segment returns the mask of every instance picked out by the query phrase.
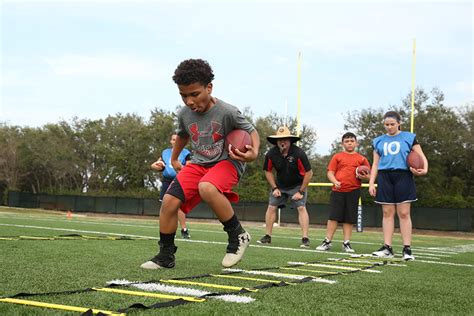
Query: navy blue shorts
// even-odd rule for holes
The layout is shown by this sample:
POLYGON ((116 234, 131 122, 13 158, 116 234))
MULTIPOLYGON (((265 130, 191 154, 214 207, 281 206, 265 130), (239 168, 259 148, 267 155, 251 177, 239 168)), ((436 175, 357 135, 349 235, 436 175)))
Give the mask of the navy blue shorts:
POLYGON ((161 187, 159 201, 162 201, 164 196, 167 191, 169 186, 174 179, 166 178, 164 178, 160 181, 162 181, 162 185, 161 187))
POLYGON ((417 200, 416 193, 416 189, 412 173, 407 170, 397 170, 389 171, 379 170, 377 178, 377 186, 375 202, 381 204, 390 204, 409 203, 417 200))
POLYGON ((330 199, 330 207, 329 220, 336 221, 340 223, 344 223, 355 224, 357 220, 358 203, 360 195, 360 189, 358 189, 348 192, 342 192, 332 191, 330 199))

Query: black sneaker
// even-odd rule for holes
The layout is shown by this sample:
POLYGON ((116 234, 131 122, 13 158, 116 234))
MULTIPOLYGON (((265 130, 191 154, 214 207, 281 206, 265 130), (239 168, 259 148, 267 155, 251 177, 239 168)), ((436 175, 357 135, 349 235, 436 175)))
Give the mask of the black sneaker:
POLYGON ((261 239, 257 241, 257 243, 264 244, 271 244, 271 236, 267 234, 265 235, 261 238, 261 239))
POLYGON ((181 235, 183 239, 190 239, 190 234, 188 229, 186 227, 185 229, 181 229, 181 235))
POLYGON ((348 253, 353 253, 355 252, 353 248, 352 249, 351 245, 349 241, 345 242, 344 241, 342 247, 345 252, 348 253))
POLYGON ((325 238, 321 245, 317 247, 316 246, 316 250, 322 251, 326 251, 330 249, 331 249, 332 245, 332 242, 330 241, 326 238, 325 238))
POLYGON ((310 242, 309 238, 305 237, 303 237, 302 240, 300 247, 303 248, 309 248, 310 246, 310 242))
POLYGON ((404 246, 402 253, 403 253, 403 260, 407 261, 411 261, 416 259, 415 258, 412 254, 411 247, 409 246, 404 246))
POLYGON ((152 270, 164 268, 173 268, 175 265, 175 255, 177 248, 175 245, 166 247, 160 245, 160 250, 158 254, 154 257, 141 265, 141 268, 148 269, 152 269, 152 270))
POLYGON ((374 257, 387 258, 393 258, 394 256, 392 247, 384 244, 380 249, 372 253, 372 254, 374 257))

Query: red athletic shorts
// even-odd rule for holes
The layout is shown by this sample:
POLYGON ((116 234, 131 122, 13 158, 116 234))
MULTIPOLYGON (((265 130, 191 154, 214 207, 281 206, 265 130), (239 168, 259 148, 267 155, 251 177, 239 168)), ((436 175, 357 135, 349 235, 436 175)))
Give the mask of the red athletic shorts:
POLYGON ((177 175, 177 176, 168 189, 167 194, 170 194, 180 199, 183 203, 180 208, 183 212, 188 213, 197 205, 201 202, 198 186, 200 182, 208 182, 214 185, 219 191, 225 195, 230 202, 237 203, 239 199, 238 195, 234 192, 232 192, 232 188, 238 183, 238 176, 237 171, 232 163, 228 160, 224 160, 211 167, 205 167, 200 165, 188 163, 184 167, 177 175))

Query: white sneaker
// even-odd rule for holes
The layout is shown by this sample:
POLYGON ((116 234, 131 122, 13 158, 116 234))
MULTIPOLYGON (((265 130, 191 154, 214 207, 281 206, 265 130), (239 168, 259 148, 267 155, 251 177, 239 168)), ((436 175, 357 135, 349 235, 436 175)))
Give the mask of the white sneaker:
POLYGON ((156 263, 150 260, 142 264, 140 267, 144 269, 148 269, 153 270, 161 269, 164 267, 162 267, 156 263))
POLYGON ((354 249, 351 246, 349 241, 345 242, 343 242, 342 246, 343 250, 347 253, 355 253, 354 249))
POLYGON ((234 239, 230 240, 227 248, 227 252, 222 261, 222 266, 226 268, 230 268, 240 262, 246 250, 250 243, 251 237, 248 231, 240 234, 234 239))
POLYGON ((379 250, 372 253, 372 254, 374 257, 387 258, 393 258, 394 256, 393 251, 391 247, 386 245, 383 245, 379 250))
POLYGON ((407 261, 411 261, 415 260, 415 258, 412 254, 411 248, 409 247, 404 247, 403 250, 403 260, 407 261))
POLYGON ((320 246, 316 247, 316 250, 322 251, 326 251, 331 249, 332 245, 332 243, 333 242, 329 241, 326 237, 323 242, 320 246))
POLYGON ((158 254, 154 257, 140 266, 141 268, 146 269, 155 270, 163 268, 171 268, 175 267, 175 254, 178 248, 174 245, 166 247, 160 245, 160 250, 158 254))

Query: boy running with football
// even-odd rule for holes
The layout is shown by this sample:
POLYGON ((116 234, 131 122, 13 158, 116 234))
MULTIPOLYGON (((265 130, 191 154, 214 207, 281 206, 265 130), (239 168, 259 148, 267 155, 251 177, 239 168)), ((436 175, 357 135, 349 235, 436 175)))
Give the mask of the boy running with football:
POLYGON ((228 244, 225 256, 222 261, 223 267, 231 267, 239 262, 250 242, 250 235, 242 227, 234 212, 230 202, 238 202, 238 195, 231 190, 238 182, 245 168, 245 163, 255 160, 258 154, 259 144, 259 137, 255 128, 236 107, 212 96, 214 74, 210 66, 206 61, 199 59, 189 59, 180 63, 176 69, 173 77, 185 106, 178 111, 178 119, 177 138, 173 149, 171 159, 172 166, 178 173, 175 179, 170 185, 163 199, 159 217, 160 225, 159 253, 150 260, 140 266, 145 269, 173 268, 175 264, 175 255, 177 248, 174 243, 177 226, 177 216, 179 208, 187 213, 203 200, 208 204, 222 224, 228 235, 228 244), (246 145, 247 151, 244 153, 236 149, 234 152, 225 148, 224 143, 225 136, 234 129, 242 129, 250 133, 252 145, 246 145), (188 142, 191 142, 193 154, 192 160, 183 167, 178 158, 180 153, 188 142))

